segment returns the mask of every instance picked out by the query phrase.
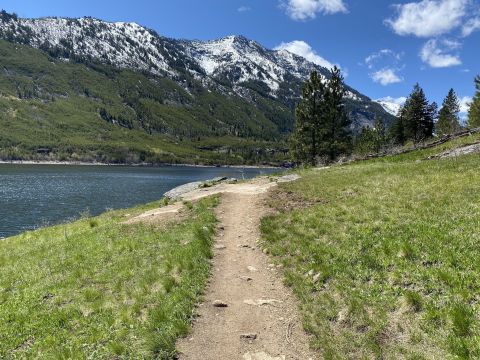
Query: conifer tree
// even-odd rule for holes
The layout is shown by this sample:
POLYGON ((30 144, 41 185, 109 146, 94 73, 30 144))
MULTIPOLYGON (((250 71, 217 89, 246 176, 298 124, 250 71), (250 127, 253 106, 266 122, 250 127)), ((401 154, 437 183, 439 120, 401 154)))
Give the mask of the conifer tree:
POLYGON ((345 112, 344 100, 345 90, 340 69, 334 67, 328 80, 323 83, 319 74, 314 71, 303 87, 302 98, 296 109, 296 125, 290 141, 294 160, 301 163, 315 164, 319 157, 328 159, 330 161, 334 160, 341 154, 348 153, 351 149, 350 120, 345 112))
POLYGON ((417 143, 425 140, 433 135, 434 123, 437 112, 437 104, 435 103, 429 104, 422 88, 417 84, 416 84, 402 110, 402 121, 404 137, 408 140, 412 140, 417 143))
POLYGON ((445 99, 444 99, 442 107, 439 113, 439 117, 438 121, 436 125, 436 131, 437 135, 441 136, 451 134, 457 132, 461 128, 459 114, 460 110, 460 106, 459 101, 456 94, 453 89, 450 89, 445 99))
POLYGON ((352 137, 350 128, 351 122, 345 110, 344 98, 345 94, 344 81, 341 70, 335 66, 331 71, 331 77, 327 85, 327 90, 325 96, 325 112, 323 122, 321 129, 322 140, 321 155, 327 155, 330 161, 335 160, 339 155, 349 153, 352 146, 352 137))
POLYGON ((480 75, 475 78, 476 93, 471 104, 468 116, 468 125, 471 129, 472 128, 480 127, 480 75))
POLYGON ((407 104, 409 100, 407 99, 406 103, 400 109, 397 115, 397 117, 393 122, 389 129, 389 137, 395 145, 404 145, 405 141, 406 141, 404 129, 405 107, 407 104))
POLYGON ((320 125, 324 102, 325 88, 318 73, 314 71, 310 74, 310 78, 304 85, 302 93, 302 98, 296 109, 296 124, 294 132, 291 138, 291 146, 294 159, 301 163, 307 163, 313 165, 318 154, 318 148, 320 140, 320 125))

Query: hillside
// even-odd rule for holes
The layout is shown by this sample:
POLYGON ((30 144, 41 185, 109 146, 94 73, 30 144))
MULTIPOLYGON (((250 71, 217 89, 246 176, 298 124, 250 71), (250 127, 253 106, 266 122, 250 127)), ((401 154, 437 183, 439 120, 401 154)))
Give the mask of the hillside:
POLYGON ((479 144, 477 134, 427 149, 346 165, 300 172, 302 179, 294 183, 286 184, 272 198, 271 204, 279 213, 263 220, 262 229, 265 249, 285 268, 284 277, 300 300, 305 329, 313 335, 312 345, 324 359, 477 359, 480 355, 478 290, 480 286, 478 260, 480 256, 478 244, 478 223, 480 194, 478 168, 480 161, 479 153, 460 156, 461 150, 450 151, 451 156, 437 159, 444 151, 471 144, 479 144))
MULTIPOLYGON (((90 132, 97 125, 99 134, 107 128, 112 130, 111 139, 96 145, 110 147, 105 157, 115 159, 114 153, 132 153, 123 159, 145 157, 152 161, 160 161, 174 153, 182 161, 194 162, 190 156, 185 156, 174 146, 181 143, 180 147, 191 154, 198 154, 200 161, 241 162, 284 156, 283 140, 292 129, 294 118, 294 107, 298 99, 302 83, 313 69, 328 77, 328 70, 286 51, 268 50, 256 42, 240 36, 232 36, 209 42, 168 39, 134 23, 109 23, 90 18, 70 19, 54 18, 24 19, 2 12, 0 16, 0 38, 7 40, 0 45, 5 56, 1 59, 5 75, 0 88, 6 108, 19 112, 23 123, 16 125, 41 134, 34 143, 19 140, 24 135, 2 126, 2 140, 17 157, 33 156, 36 149, 47 149, 57 157, 71 157, 73 153, 86 158, 101 159, 104 152, 95 149, 95 139, 90 132), (49 142, 41 137, 46 127, 38 127, 35 112, 28 109, 40 102, 45 117, 56 130, 49 142), (53 137, 63 140, 72 137, 89 145, 67 151, 63 143, 58 143, 53 137), (84 123, 60 120, 58 101, 70 110, 70 116, 84 123), (137 146, 124 141, 125 136, 137 146), (101 121, 115 125, 109 127, 101 121)), ((347 88, 347 109, 356 129, 372 124, 376 116, 382 116, 388 123, 393 119, 381 106, 353 89, 347 88)))

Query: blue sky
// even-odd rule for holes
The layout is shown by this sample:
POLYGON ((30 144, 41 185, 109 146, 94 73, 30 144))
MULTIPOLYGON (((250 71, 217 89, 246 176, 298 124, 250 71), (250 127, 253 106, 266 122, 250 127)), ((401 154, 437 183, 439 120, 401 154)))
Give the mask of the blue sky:
POLYGON ((242 34, 270 48, 282 46, 322 64, 339 64, 346 73, 348 84, 374 99, 386 97, 399 98, 407 96, 416 82, 420 83, 430 99, 440 102, 452 86, 461 98, 474 95, 473 77, 480 73, 480 0, 411 0, 407 1, 383 0, 171 0, 101 1, 86 0, 73 2, 62 0, 0 0, 0 7, 24 17, 57 16, 67 16, 72 17, 91 16, 110 21, 133 21, 156 30, 161 35, 177 38, 213 39, 233 34, 242 34))

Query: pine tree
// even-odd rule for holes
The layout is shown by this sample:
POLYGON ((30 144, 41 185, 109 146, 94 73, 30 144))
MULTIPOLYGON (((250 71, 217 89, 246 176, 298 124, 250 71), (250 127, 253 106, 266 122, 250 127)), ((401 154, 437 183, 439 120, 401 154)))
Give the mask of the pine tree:
POLYGON ((471 129, 472 128, 480 127, 480 75, 475 78, 476 93, 471 104, 468 116, 468 125, 471 129))
POLYGON ((408 140, 412 140, 417 143, 425 140, 433 135, 434 124, 437 112, 437 104, 435 103, 429 104, 422 88, 417 83, 402 110, 402 121, 404 137, 408 140))
POLYGON ((339 68, 335 66, 331 71, 331 77, 327 85, 327 90, 325 96, 325 101, 324 116, 322 120, 321 129, 322 144, 321 145, 321 155, 327 155, 330 161, 334 160, 340 155, 350 153, 352 146, 352 137, 350 128, 351 122, 346 112, 344 101, 345 91, 343 77, 339 68))
POLYGON ((302 93, 302 98, 296 109, 296 126, 293 134, 291 138, 291 146, 294 160, 301 163, 315 164, 320 140, 320 126, 324 102, 325 88, 318 73, 313 71, 309 79, 304 85, 302 93))
POLYGON ((380 153, 386 144, 386 137, 385 124, 382 119, 377 118, 373 127, 374 128, 367 127, 363 127, 361 132, 355 139, 355 152, 359 154, 380 153))
POLYGON ((408 106, 407 104, 409 100, 407 99, 406 103, 400 109, 397 115, 397 117, 393 122, 389 129, 389 137, 393 143, 393 144, 398 145, 404 145, 405 141, 406 141, 404 129, 405 107, 408 106))
POLYGON ((351 149, 351 142, 350 121, 345 110, 344 101, 345 90, 340 69, 333 67, 330 79, 324 83, 317 72, 312 72, 309 80, 305 83, 302 94, 302 98, 296 109, 296 126, 290 140, 293 157, 296 162, 315 165, 319 157, 332 161, 342 154, 348 153, 351 149))
POLYGON ((460 106, 459 101, 456 94, 453 89, 450 89, 445 99, 444 99, 442 107, 439 113, 439 117, 438 121, 436 125, 436 131, 437 135, 441 136, 451 134, 457 132, 461 128, 459 114, 460 110, 460 106))

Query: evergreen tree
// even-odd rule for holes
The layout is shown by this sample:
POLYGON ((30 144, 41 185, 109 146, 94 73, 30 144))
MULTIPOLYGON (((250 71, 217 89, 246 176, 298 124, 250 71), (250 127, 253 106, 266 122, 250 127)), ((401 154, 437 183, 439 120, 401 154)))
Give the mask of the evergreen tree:
POLYGON ((404 145, 405 141, 406 141, 404 129, 405 107, 409 100, 407 99, 406 103, 400 109, 397 115, 397 117, 393 122, 389 129, 389 137, 394 144, 399 145, 404 145))
POLYGON ((402 120, 403 132, 405 139, 412 140, 417 143, 425 140, 433 135, 434 124, 437 112, 437 104, 435 103, 429 104, 422 88, 417 83, 413 90, 403 108, 401 116, 402 120))
POLYGON ((318 73, 314 71, 310 74, 310 78, 304 85, 301 100, 296 109, 296 124, 294 132, 291 138, 291 146, 294 159, 301 163, 308 163, 312 165, 316 162, 316 158, 318 154, 318 149, 320 138, 320 126, 323 109, 325 93, 325 87, 318 73))
POLYGON ((296 109, 296 126, 290 140, 293 157, 295 161, 314 165, 319 157, 326 158, 331 161, 336 159, 341 154, 348 153, 351 149, 351 142, 350 121, 345 110, 344 101, 345 90, 340 69, 333 67, 330 79, 324 83, 318 73, 314 71, 303 87, 302 98, 296 109))
POLYGON ((377 118, 373 128, 367 127, 363 127, 361 133, 356 137, 355 142, 355 153, 361 154, 380 153, 386 144, 386 136, 385 125, 382 119, 377 118))
POLYGON ((480 127, 480 76, 477 76, 475 79, 476 93, 471 104, 468 116, 468 125, 471 129, 472 128, 480 127))
POLYGON ((460 110, 460 106, 459 101, 456 94, 453 89, 450 89, 445 99, 444 99, 442 107, 439 113, 439 117, 438 121, 436 125, 436 132, 439 136, 451 134, 457 132, 461 128, 459 114, 460 110))
POLYGON ((330 161, 334 160, 340 155, 350 153, 352 145, 352 137, 350 128, 351 122, 346 112, 344 101, 345 91, 343 77, 339 68, 335 66, 331 71, 331 77, 327 85, 327 90, 325 96, 324 116, 322 120, 321 129, 322 141, 320 155, 327 155, 330 161))

